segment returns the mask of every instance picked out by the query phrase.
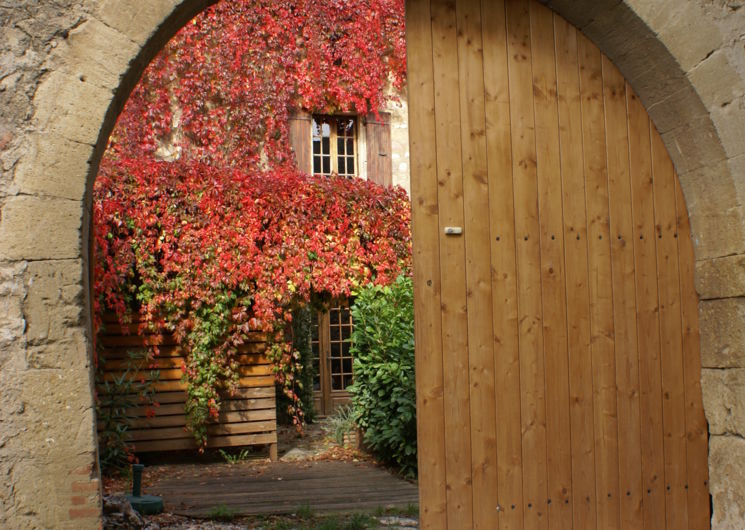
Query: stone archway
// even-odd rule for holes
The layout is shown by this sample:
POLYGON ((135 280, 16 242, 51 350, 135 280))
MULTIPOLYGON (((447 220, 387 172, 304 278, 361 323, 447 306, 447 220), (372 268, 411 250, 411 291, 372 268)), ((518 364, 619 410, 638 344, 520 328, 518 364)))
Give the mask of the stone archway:
MULTIPOLYGON (((147 61, 180 26, 211 2, 203 0, 160 0, 146 3, 121 0, 81 1, 2 8, 3 34, 0 44, 3 68, 0 78, 0 206, 0 282, 2 286, 0 350, 0 473, 3 477, 0 524, 9 526, 71 528, 96 527, 99 516, 99 488, 95 466, 95 439, 90 372, 90 337, 87 301, 87 262, 89 190, 101 152, 120 108, 147 61)), ((741 207, 745 178, 744 108, 745 72, 739 38, 745 31, 745 16, 739 2, 619 0, 581 1, 558 0, 545 3, 583 31, 620 69, 641 98, 660 132, 678 171, 689 209, 696 251, 702 337, 703 390, 711 432, 710 465, 715 527, 740 527, 745 519, 745 492, 740 478, 745 470, 745 400, 736 397, 745 383, 745 338, 739 330, 745 320, 745 227, 741 207)))

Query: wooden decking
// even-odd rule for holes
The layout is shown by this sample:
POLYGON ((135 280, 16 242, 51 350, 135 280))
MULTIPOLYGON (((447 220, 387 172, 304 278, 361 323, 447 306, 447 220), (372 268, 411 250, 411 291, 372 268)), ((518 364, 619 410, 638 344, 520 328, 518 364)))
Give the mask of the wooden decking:
POLYGON ((306 505, 316 512, 336 512, 392 506, 405 507, 412 503, 418 503, 418 493, 416 485, 401 479, 384 470, 365 463, 330 461, 296 462, 281 462, 264 465, 248 464, 229 465, 217 464, 208 465, 168 466, 172 471, 167 476, 162 474, 148 487, 146 493, 162 496, 168 512, 192 516, 206 516, 217 506, 225 505, 239 515, 291 513, 306 505))

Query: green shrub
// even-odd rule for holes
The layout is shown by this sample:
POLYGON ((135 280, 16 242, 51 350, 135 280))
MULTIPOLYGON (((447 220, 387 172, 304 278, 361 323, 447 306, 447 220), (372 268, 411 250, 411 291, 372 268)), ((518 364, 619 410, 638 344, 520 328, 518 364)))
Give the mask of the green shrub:
POLYGON ((354 357, 354 383, 350 388, 356 424, 364 431, 364 443, 380 458, 398 466, 403 474, 410 476, 416 475, 416 419, 413 296, 412 282, 410 278, 401 276, 390 287, 369 286, 360 291, 351 310, 354 323, 351 351, 354 357))

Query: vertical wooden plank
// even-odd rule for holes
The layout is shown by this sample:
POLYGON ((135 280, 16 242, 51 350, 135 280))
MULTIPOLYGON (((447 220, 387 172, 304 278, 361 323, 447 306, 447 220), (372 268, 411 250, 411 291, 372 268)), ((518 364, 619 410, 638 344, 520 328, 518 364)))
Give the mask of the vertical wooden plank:
POLYGON ((623 76, 607 57, 602 58, 608 176, 612 277, 618 423, 618 455, 620 510, 620 521, 622 530, 635 530, 643 527, 641 507, 642 501, 639 402, 638 353, 637 349, 635 279, 632 231, 631 192, 630 188, 627 116, 625 82, 623 76))
POLYGON ((591 335, 591 355, 592 359, 596 477, 597 527, 610 530, 618 528, 620 523, 618 481, 618 426, 617 421, 612 280, 610 245, 608 189, 602 79, 602 64, 600 51, 584 35, 578 34, 578 47, 583 135, 585 190, 588 225, 589 279, 591 335))
POLYGON ((448 528, 472 528, 472 488, 469 398, 468 330, 465 267, 465 243, 463 237, 448 237, 443 235, 446 226, 464 226, 463 181, 461 152, 460 103, 456 6, 453 0, 433 0, 431 4, 435 99, 435 119, 440 237, 442 345, 444 356, 444 400, 446 441, 445 450, 448 528))
POLYGON ((698 321, 698 300, 694 283, 694 269, 695 261, 686 204, 678 179, 676 174, 675 181, 681 302, 681 310, 685 395, 687 454, 688 526, 689 530, 710 528, 710 512, 708 478, 708 427, 704 414, 700 382, 701 378, 701 366, 700 339, 698 321))
POLYGON ((441 302, 441 288, 439 256, 439 228, 435 125, 433 64, 431 33, 430 7, 428 1, 408 0, 407 5, 407 40, 409 99, 409 124, 410 138, 415 320, 418 449, 420 520, 422 528, 445 528, 447 524, 446 516, 445 435, 443 400, 443 365, 440 306, 441 302))
POLYGON ((491 530, 498 528, 498 515, 496 510, 497 488, 496 455, 496 426, 492 316, 490 249, 489 225, 484 218, 484 213, 489 211, 489 189, 487 176, 485 105, 482 33, 480 0, 458 0, 457 7, 459 78, 460 82, 461 132, 463 179, 463 197, 466 204, 464 230, 466 266, 468 355, 470 379, 471 457, 473 500, 473 527, 491 530))
POLYGON ((573 523, 575 528, 596 528, 595 494, 594 425, 592 379, 590 344, 587 230, 583 168, 582 125, 580 102, 577 31, 561 17, 555 17, 555 37, 556 43, 562 185, 563 193, 567 317, 568 329, 571 446, 573 523))
POLYGON ((500 529, 521 529, 523 525, 522 462, 520 394, 520 368, 518 351, 517 282, 513 193, 509 80, 507 65, 507 50, 504 0, 482 0, 483 17, 485 108, 489 191, 493 306, 493 341, 496 371, 495 384, 498 393, 496 405, 497 429, 497 448, 498 508, 500 529))
POLYGON ((641 429, 642 471, 644 496, 643 509, 645 528, 656 529, 665 527, 664 462, 663 458, 662 417, 660 359, 660 347, 658 313, 657 276, 649 121, 647 114, 638 98, 627 84, 627 104, 628 110, 630 173, 632 188, 632 207, 634 231, 633 235, 636 273, 637 335, 639 354, 640 401, 641 424, 649 427, 641 429))
POLYGON ((556 66, 554 47, 553 15, 551 11, 536 2, 531 2, 531 49, 532 55, 539 210, 545 370, 546 414, 548 481, 548 498, 545 503, 551 529, 570 529, 572 525, 572 507, 564 501, 569 498, 571 487, 571 456, 566 306, 566 289, 564 271, 564 245, 562 201, 562 185, 560 177, 560 161, 556 66))
POLYGON ((506 14, 508 41, 508 58, 512 136, 513 178, 515 205, 516 251, 518 269, 518 306, 523 464, 524 522, 527 529, 548 527, 544 508, 547 494, 545 375, 543 353, 542 320, 540 236, 537 202, 537 185, 534 118, 532 88, 529 0, 518 0, 507 4, 506 14))
POLYGON ((655 128, 650 124, 654 196, 655 228, 657 240, 657 265, 660 331, 660 348, 663 418, 665 489, 667 523, 669 528, 688 528, 686 480, 687 476, 686 463, 685 401, 682 350, 682 335, 680 315, 680 290, 677 242, 675 236, 677 232, 677 223, 675 207, 675 180, 674 169, 661 138, 655 128))

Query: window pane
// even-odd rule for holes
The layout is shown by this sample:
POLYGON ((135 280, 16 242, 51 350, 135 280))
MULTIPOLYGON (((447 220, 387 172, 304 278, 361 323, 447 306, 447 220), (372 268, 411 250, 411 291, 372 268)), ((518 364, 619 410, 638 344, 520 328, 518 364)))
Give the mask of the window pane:
POLYGON ((343 389, 345 389, 353 383, 353 376, 351 375, 345 375, 343 379, 343 389))
POLYGON ((334 325, 330 326, 330 339, 333 341, 339 341, 340 339, 339 328, 340 327, 334 325))
POLYGON ((322 152, 325 156, 330 154, 330 140, 327 136, 322 139, 322 152))
POLYGON ((325 138, 331 137, 330 136, 331 131, 329 123, 325 122, 324 122, 321 127, 322 135, 325 138))
POLYGON ((345 154, 344 150, 345 144, 345 142, 343 138, 338 138, 337 141, 337 155, 341 155, 345 154))
POLYGON ((347 374, 352 373, 352 359, 350 358, 344 358, 342 364, 343 368, 343 372, 347 374))
POLYGON ((340 374, 341 372, 341 360, 339 359, 332 359, 331 368, 331 373, 335 375, 336 374, 340 374))
POLYGON ((334 376, 332 379, 332 390, 343 390, 344 388, 342 385, 342 376, 338 375, 340 376, 334 376))
POLYGON ((352 157, 347 157, 347 165, 346 163, 347 170, 347 174, 353 175, 355 172, 354 158, 352 157))
POLYGON ((342 343, 336 342, 337 343, 332 343, 330 346, 330 351, 331 357, 339 359, 337 358, 341 357, 341 349, 342 343))
POLYGON ((345 159, 344 157, 338 157, 338 173, 341 175, 346 174, 346 170, 345 159))
POLYGON ((338 324, 339 322, 339 309, 337 308, 333 308, 329 310, 330 323, 333 324, 338 324))
POLYGON ((354 140, 350 138, 346 140, 346 154, 349 155, 354 155, 354 140))
POLYGON ((321 157, 319 156, 314 156, 313 159, 313 174, 317 174, 321 173, 321 157))
POLYGON ((323 159, 323 174, 329 174, 331 173, 330 162, 330 157, 328 156, 324 156, 323 159))
POLYGON ((321 154, 321 143, 319 138, 314 138, 313 141, 313 155, 317 155, 321 154))

